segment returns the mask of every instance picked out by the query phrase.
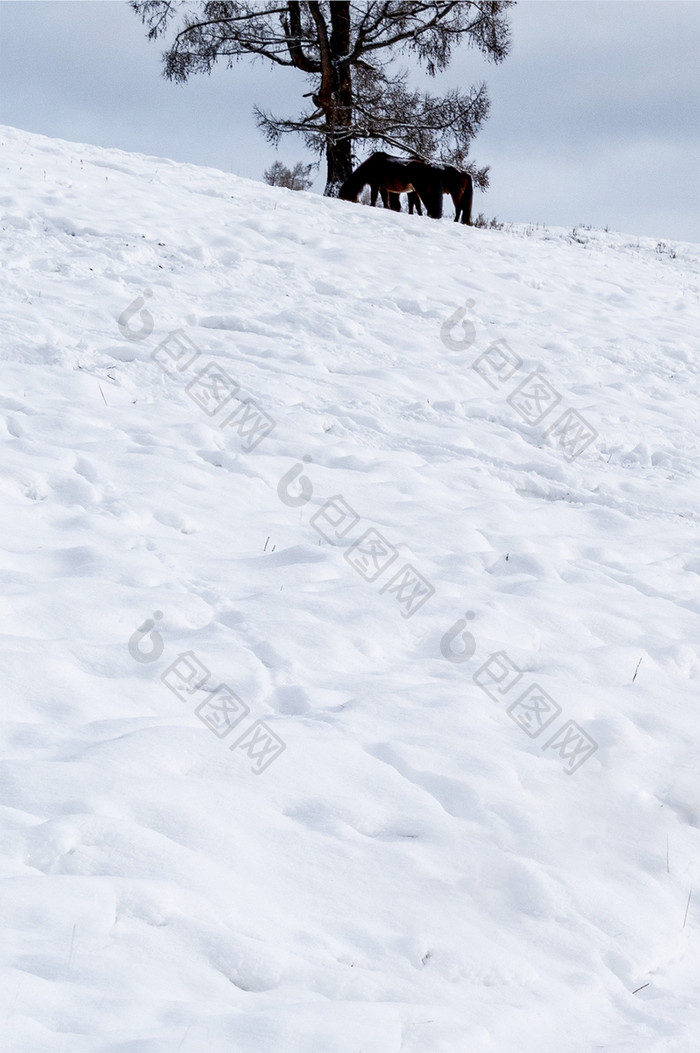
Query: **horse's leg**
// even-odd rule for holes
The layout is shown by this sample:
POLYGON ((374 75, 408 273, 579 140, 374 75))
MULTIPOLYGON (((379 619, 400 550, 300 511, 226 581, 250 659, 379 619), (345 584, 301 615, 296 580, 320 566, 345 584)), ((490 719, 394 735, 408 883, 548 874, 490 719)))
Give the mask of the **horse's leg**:
POLYGON ((371 206, 374 207, 376 206, 377 199, 379 191, 379 185, 376 183, 371 183, 371 206))
POLYGON ((450 192, 453 202, 455 209, 455 213, 454 222, 459 222, 461 213, 461 200, 459 196, 457 191, 451 190, 450 192))
POLYGON ((435 177, 436 185, 436 202, 437 206, 435 218, 442 219, 443 211, 443 202, 444 188, 442 175, 441 171, 437 168, 435 177))
POLYGON ((461 210, 461 223, 468 225, 473 225, 472 220, 473 186, 471 175, 468 180, 460 202, 461 210))
POLYGON ((423 185, 420 192, 416 192, 419 199, 425 207, 427 215, 432 218, 432 210, 430 202, 430 194, 426 190, 423 185))
POLYGON ((379 192, 382 200, 383 208, 390 208, 390 195, 383 186, 379 187, 379 192))
POLYGON ((442 218, 443 189, 441 172, 437 169, 433 169, 426 178, 424 186, 424 191, 421 196, 430 217, 436 219, 442 218))
POLYGON ((401 208, 400 193, 388 193, 389 206, 393 211, 397 212, 401 212, 401 208))
POLYGON ((418 214, 422 216, 422 209, 419 195, 414 190, 408 193, 409 214, 413 214, 415 209, 418 214))

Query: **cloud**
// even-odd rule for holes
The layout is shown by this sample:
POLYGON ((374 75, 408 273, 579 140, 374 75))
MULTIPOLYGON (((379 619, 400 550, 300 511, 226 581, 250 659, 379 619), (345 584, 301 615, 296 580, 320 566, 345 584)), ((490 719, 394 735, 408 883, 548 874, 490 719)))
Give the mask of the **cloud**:
MULTIPOLYGON (((667 2, 526 1, 512 9, 513 49, 503 64, 488 63, 475 49, 460 47, 447 71, 436 79, 418 77, 431 90, 488 80, 492 114, 472 148, 474 159, 492 165, 492 187, 486 197, 477 197, 476 208, 499 218, 566 225, 583 222, 667 238, 700 240, 700 210, 697 193, 699 88, 697 55, 700 42, 700 3, 667 2)), ((165 81, 160 73, 164 41, 148 42, 142 24, 124 2, 2 3, 1 121, 48 135, 171 157, 258 178, 276 156, 290 163, 306 157, 302 141, 288 137, 277 155, 258 131, 252 113, 255 102, 274 112, 293 114, 302 108, 308 80, 297 73, 243 60, 231 69, 217 67, 210 77, 195 76, 185 87, 165 81)))
POLYGON ((473 147, 475 159, 492 164, 492 190, 476 206, 504 218, 564 224, 586 222, 653 236, 700 240, 700 212, 696 176, 700 164, 698 126, 699 82, 697 56, 700 39, 700 6, 692 3, 527 2, 513 9, 513 50, 502 66, 475 65, 468 52, 460 57, 466 79, 487 78, 493 113, 473 147))

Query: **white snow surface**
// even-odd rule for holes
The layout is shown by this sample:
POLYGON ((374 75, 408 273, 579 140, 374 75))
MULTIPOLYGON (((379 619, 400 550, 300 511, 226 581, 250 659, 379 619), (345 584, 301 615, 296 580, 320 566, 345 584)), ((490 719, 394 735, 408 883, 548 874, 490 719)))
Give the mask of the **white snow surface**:
POLYGON ((0 128, 2 263, 2 667, 0 1048, 16 1053, 689 1053, 700 1046, 698 691, 700 684, 699 247, 594 230, 476 229, 454 224, 448 198, 443 222, 273 188, 217 171, 0 128), (560 398, 542 424, 527 421, 512 392, 536 371, 560 398), (242 718, 223 738, 202 721, 220 683, 234 691, 242 718), (576 457, 548 427, 572 408, 598 434, 576 457), (200 370, 223 371, 240 387, 216 413, 226 380, 195 401, 200 370), (167 685, 188 660, 210 674, 176 691, 167 685), (574 771, 562 726, 589 744, 574 771), (241 420, 260 411, 270 425, 247 439, 241 420), (539 734, 532 691, 555 717, 539 734), (202 352, 193 365, 165 357, 174 346, 202 352), (489 374, 504 345, 521 364, 489 374), (469 302, 465 326, 444 324, 469 302), (387 545, 367 549, 369 530, 387 545))

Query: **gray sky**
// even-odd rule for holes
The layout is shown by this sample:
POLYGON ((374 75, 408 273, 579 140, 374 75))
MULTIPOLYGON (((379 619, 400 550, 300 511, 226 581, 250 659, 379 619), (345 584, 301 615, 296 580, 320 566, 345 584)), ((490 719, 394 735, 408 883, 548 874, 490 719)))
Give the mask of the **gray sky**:
MULTIPOLYGON (((670 0, 525 0, 510 11, 514 39, 511 54, 499 67, 486 62, 476 51, 463 47, 436 85, 466 87, 485 78, 492 103, 491 116, 471 148, 474 161, 491 165, 491 189, 476 196, 475 210, 505 220, 568 226, 586 224, 665 239, 700 241, 700 2, 670 0)), ((251 110, 255 102, 274 112, 293 114, 308 82, 298 73, 247 61, 177 86, 161 78, 162 41, 148 42, 142 24, 126 3, 103 0, 36 2, 0 2, 0 122, 51 136, 199 163, 257 179, 276 156, 288 164, 308 158, 300 139, 287 137, 276 154, 257 129, 251 110)))

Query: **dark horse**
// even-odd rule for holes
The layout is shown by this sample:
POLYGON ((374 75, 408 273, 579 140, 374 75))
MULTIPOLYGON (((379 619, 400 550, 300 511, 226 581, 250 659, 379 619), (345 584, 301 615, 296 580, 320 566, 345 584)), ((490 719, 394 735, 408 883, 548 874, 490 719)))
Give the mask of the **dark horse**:
POLYGON ((344 200, 355 201, 364 187, 369 183, 371 190, 371 205, 375 205, 379 192, 392 196, 406 192, 415 194, 419 202, 423 203, 429 216, 438 219, 442 217, 442 204, 443 192, 447 192, 443 186, 444 170, 417 159, 405 159, 391 156, 382 151, 374 153, 356 169, 340 188, 339 197, 344 200))
MULTIPOLYGON (((443 167, 443 193, 451 195, 455 208, 455 223, 460 221, 464 224, 472 225, 473 181, 469 173, 461 172, 452 166, 448 165, 443 167)), ((397 211, 401 210, 399 194, 382 192, 382 199, 385 206, 397 211)), ((422 210, 419 196, 414 192, 409 192, 408 197, 409 214, 413 214, 414 209, 422 216, 422 210)))

